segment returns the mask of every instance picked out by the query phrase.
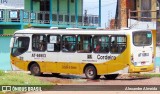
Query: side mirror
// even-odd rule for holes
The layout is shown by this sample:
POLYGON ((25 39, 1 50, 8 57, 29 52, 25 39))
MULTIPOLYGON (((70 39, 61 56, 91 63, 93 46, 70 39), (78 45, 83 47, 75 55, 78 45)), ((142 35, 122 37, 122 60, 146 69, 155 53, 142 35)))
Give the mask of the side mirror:
POLYGON ((12 37, 10 41, 10 48, 13 48, 14 38, 12 37))

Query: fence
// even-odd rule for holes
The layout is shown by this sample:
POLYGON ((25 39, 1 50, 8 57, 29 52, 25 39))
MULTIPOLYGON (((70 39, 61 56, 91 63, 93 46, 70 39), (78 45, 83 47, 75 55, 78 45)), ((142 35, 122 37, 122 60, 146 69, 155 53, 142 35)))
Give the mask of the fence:
POLYGON ((51 15, 49 11, 38 11, 34 12, 23 10, 10 10, 6 9, 8 10, 0 10, 0 22, 1 24, 8 23, 28 24, 28 23, 35 24, 46 24, 63 25, 70 25, 75 26, 73 25, 84 26, 98 26, 99 20, 98 15, 79 15, 77 18, 78 18, 78 22, 76 24, 76 17, 75 14, 68 14, 64 12, 62 13, 57 13, 53 12, 51 15))

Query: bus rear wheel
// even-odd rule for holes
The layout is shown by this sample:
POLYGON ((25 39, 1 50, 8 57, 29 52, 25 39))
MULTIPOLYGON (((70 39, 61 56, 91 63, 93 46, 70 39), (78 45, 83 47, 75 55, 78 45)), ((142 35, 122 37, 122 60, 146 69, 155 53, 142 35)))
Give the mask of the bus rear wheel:
POLYGON ((91 79, 93 80, 101 78, 100 77, 100 75, 97 75, 97 71, 95 67, 93 66, 88 66, 85 68, 85 72, 84 70, 86 78, 91 79))
POLYGON ((113 80, 117 78, 119 74, 107 74, 109 75, 104 75, 104 77, 108 80, 113 80))
POLYGON ((40 68, 38 64, 35 63, 31 65, 30 70, 32 75, 36 76, 40 76, 42 74, 40 70, 40 68))

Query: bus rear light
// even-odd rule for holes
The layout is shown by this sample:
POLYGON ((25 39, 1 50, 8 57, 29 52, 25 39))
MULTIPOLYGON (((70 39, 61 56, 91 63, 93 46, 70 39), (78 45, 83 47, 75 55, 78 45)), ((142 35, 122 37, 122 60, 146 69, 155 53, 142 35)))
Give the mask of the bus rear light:
POLYGON ((152 59, 154 59, 154 54, 152 54, 152 59))
POLYGON ((154 63, 154 54, 152 54, 152 63, 154 63))
POLYGON ((134 65, 134 59, 132 54, 131 57, 131 61, 134 65))
POLYGON ((133 55, 131 55, 131 61, 133 61, 134 57, 133 59, 133 55))

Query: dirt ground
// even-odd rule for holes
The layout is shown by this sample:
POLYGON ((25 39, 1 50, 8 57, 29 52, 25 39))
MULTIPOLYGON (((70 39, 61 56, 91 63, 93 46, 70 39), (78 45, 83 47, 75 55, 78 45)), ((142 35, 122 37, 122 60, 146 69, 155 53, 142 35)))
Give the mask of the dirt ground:
MULTIPOLYGON (((34 92, 28 92, 24 94, 160 94, 160 86, 156 86, 156 85, 160 85, 160 78, 158 77, 149 78, 143 77, 138 77, 138 78, 134 76, 129 76, 125 74, 126 75, 120 75, 117 79, 113 80, 107 80, 103 77, 102 77, 98 80, 90 80, 86 79, 84 75, 77 76, 73 75, 62 75, 57 77, 53 77, 53 75, 51 75, 47 74, 37 78, 43 81, 48 81, 57 85, 65 86, 66 85, 75 85, 75 87, 70 87, 73 89, 69 90, 66 89, 70 89, 71 88, 65 87, 57 89, 59 90, 51 89, 50 91, 34 92), (104 91, 98 91, 94 90, 88 91, 80 91, 76 90, 76 86, 79 85, 81 85, 83 89, 84 88, 88 85, 93 86, 106 85, 131 85, 142 86, 140 85, 149 86, 151 85, 157 87, 159 91, 126 91, 118 91, 113 89, 113 91, 109 90, 109 91, 102 90, 104 91), (66 91, 64 90, 68 90, 66 91)), ((95 86, 94 88, 96 89, 95 86)), ((111 86, 110 88, 112 89, 111 86)))
POLYGON ((63 75, 63 74, 59 76, 55 77, 52 75, 47 74, 39 77, 38 78, 43 81, 48 81, 52 83, 55 83, 56 85, 65 86, 65 87, 56 87, 59 89, 51 89, 50 91, 34 92, 28 92, 25 94, 160 94, 160 79, 159 77, 147 78, 149 77, 140 77, 130 76, 127 74, 121 75, 117 78, 114 80, 106 80, 103 76, 98 80, 90 80, 86 79, 84 75, 74 76, 76 75, 63 75), (124 90, 118 91, 119 89, 120 88, 124 88, 124 87, 115 88, 109 85, 121 85, 126 86, 130 85, 142 86, 155 86, 159 91, 149 91, 151 90, 145 91, 126 91, 124 90), (96 88, 95 86, 99 87, 104 85, 105 87, 105 85, 109 87, 109 89, 105 90, 104 89, 101 91, 96 88), (88 86, 94 86, 93 90, 85 91, 86 89, 83 91, 83 88, 86 88, 88 86), (78 85, 82 86, 82 90, 77 88, 78 85), (64 85, 72 85, 67 87, 64 85), (97 89, 97 91, 95 90, 97 89), (117 88, 118 90, 116 90, 117 88), (113 88, 115 89, 112 89, 113 88), (110 89, 112 90, 109 90, 110 89))
POLYGON ((40 80, 44 81, 48 81, 57 85, 160 85, 160 77, 155 77, 151 78, 143 77, 129 76, 129 74, 124 74, 119 76, 114 80, 107 80, 102 76, 100 79, 96 80, 92 80, 86 79, 84 75, 77 76, 73 75, 63 75, 63 74, 59 76, 55 77, 53 75, 48 74, 38 77, 40 80))

